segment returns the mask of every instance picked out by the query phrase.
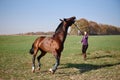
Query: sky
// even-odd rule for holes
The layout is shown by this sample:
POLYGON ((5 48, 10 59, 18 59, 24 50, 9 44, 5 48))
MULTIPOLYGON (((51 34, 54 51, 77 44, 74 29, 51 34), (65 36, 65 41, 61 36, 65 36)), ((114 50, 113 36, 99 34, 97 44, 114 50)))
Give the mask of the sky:
POLYGON ((0 34, 14 34, 30 32, 37 32, 41 31, 44 32, 53 31, 56 29, 60 22, 59 19, 68 18, 74 16, 76 16, 77 20, 83 18, 88 19, 86 20, 94 21, 98 23, 107 24, 120 27, 120 0, 0 0, 0 34))

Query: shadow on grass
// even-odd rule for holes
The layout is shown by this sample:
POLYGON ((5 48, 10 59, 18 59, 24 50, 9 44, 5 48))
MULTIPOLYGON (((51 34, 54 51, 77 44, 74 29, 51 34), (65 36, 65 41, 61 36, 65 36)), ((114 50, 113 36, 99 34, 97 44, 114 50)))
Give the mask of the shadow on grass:
POLYGON ((110 55, 106 55, 102 56, 98 56, 90 58, 86 58, 89 59, 95 59, 104 58, 108 57, 106 58, 112 58, 114 56, 110 55))
POLYGON ((66 64, 64 68, 75 68, 79 69, 80 73, 89 72, 87 71, 95 70, 107 67, 115 66, 116 65, 120 65, 120 61, 119 63, 112 64, 100 65, 87 64, 83 63, 85 64, 78 64, 70 63, 66 64))

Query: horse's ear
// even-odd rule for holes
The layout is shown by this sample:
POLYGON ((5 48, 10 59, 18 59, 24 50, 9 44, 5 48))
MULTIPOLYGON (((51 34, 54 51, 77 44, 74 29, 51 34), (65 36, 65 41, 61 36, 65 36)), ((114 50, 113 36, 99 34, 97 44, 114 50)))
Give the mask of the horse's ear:
POLYGON ((62 21, 64 20, 60 19, 58 20, 62 21))
POLYGON ((64 18, 64 21, 68 20, 64 18))

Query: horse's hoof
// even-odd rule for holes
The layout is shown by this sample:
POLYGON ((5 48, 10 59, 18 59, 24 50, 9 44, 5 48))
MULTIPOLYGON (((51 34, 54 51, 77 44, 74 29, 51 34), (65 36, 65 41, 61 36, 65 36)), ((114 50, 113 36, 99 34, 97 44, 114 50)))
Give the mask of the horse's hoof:
POLYGON ((32 71, 34 74, 35 70, 35 69, 36 68, 32 67, 32 71))
POLYGON ((35 70, 32 70, 32 73, 35 73, 35 70))
POLYGON ((40 67, 38 67, 37 70, 40 70, 40 67))
POLYGON ((50 68, 49 71, 50 72, 53 74, 56 72, 50 68))

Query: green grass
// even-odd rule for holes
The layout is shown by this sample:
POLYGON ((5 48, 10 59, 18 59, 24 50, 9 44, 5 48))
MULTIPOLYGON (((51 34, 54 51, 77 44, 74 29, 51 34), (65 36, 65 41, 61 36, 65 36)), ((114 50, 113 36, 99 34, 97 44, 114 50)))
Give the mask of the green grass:
MULTIPOLYGON (((50 54, 46 54, 41 60, 42 66, 41 65, 41 70, 34 73, 31 72, 32 56, 28 53, 31 46, 33 42, 38 36, 0 36, 0 80, 119 80, 120 78, 120 37, 119 35, 117 35, 112 36, 89 36, 89 47, 87 53, 88 54, 87 61, 84 61, 82 56, 81 49, 81 43, 80 43, 82 36, 68 36, 65 42, 65 47, 61 57, 61 63, 58 69, 54 75, 53 75, 48 72, 49 68, 51 68, 55 62, 54 56, 50 54)), ((36 64, 37 66, 37 62, 36 60, 36 64)))

